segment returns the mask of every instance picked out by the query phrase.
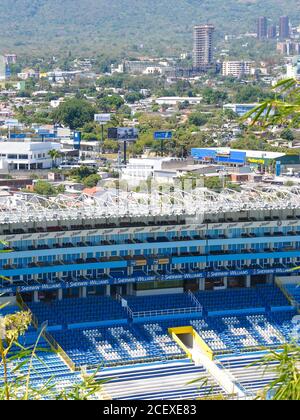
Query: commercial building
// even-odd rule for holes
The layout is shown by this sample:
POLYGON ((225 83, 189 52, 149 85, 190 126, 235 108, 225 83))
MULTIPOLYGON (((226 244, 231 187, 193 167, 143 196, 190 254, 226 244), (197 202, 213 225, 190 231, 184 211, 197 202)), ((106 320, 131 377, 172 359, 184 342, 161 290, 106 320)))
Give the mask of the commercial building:
POLYGON ((49 155, 50 150, 61 150, 61 145, 57 143, 47 142, 35 142, 28 140, 30 141, 16 141, 0 142, 0 167, 4 170, 23 170, 46 169, 52 168, 53 164, 52 158, 49 155))
POLYGON ((200 25, 194 27, 193 40, 194 45, 193 46, 193 65, 195 68, 199 68, 212 65, 213 63, 213 34, 215 29, 213 25, 207 24, 209 25, 200 25))
POLYGON ((294 78, 298 80, 300 80, 300 56, 296 56, 298 57, 293 57, 291 60, 287 65, 287 70, 286 74, 287 78, 294 78))
POLYGON ((282 16, 280 17, 279 26, 279 38, 282 39, 286 39, 290 37, 290 24, 289 17, 287 16, 282 16))
POLYGON ((15 54, 6 54, 4 55, 7 65, 16 64, 17 62, 17 55, 15 54))
POLYGON ((288 56, 300 55, 300 42, 292 41, 283 41, 277 43, 277 50, 280 54, 288 56))
POLYGON ((259 39, 263 39, 267 37, 268 31, 268 25, 267 18, 263 16, 262 16, 258 18, 257 23, 257 38, 259 39))
POLYGON ((249 61, 224 61, 222 65, 222 72, 223 76, 230 76, 234 77, 239 78, 250 75, 253 62, 249 61))
POLYGON ((156 98, 155 101, 158 105, 168 105, 173 106, 177 105, 181 103, 188 103, 191 105, 197 105, 201 103, 202 99, 202 97, 158 97, 160 98, 156 98))
POLYGON ((134 74, 167 74, 171 73, 171 74, 175 72, 175 68, 170 63, 166 61, 154 60, 135 60, 131 61, 127 60, 122 65, 123 72, 134 74))
POLYGON ((191 150, 191 154, 194 159, 203 163, 212 164, 220 164, 231 167, 248 166, 254 166, 258 168, 262 171, 271 170, 275 171, 276 165, 280 165, 281 170, 288 167, 300 168, 300 156, 297 154, 289 154, 273 152, 242 150, 238 150, 227 148, 195 148, 191 150))
POLYGON ((246 104, 241 104, 235 103, 237 104, 224 104, 223 109, 226 110, 230 110, 237 114, 240 117, 244 116, 246 114, 254 109, 258 106, 258 103, 252 104, 244 103, 246 104))
POLYGON ((277 26, 275 25, 271 25, 270 27, 269 25, 268 32, 268 39, 275 39, 277 36, 277 26))

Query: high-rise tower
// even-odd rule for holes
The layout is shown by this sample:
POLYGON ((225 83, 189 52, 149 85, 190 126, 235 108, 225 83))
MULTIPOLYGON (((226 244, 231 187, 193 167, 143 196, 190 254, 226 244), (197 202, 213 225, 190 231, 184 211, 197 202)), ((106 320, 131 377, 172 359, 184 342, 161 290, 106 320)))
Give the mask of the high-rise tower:
POLYGON ((268 27, 267 18, 262 16, 258 18, 257 25, 257 37, 258 39, 262 39, 267 37, 268 27))
POLYGON ((193 55, 193 66, 196 68, 212 65, 213 61, 213 34, 215 29, 213 25, 209 24, 204 25, 194 26, 194 34, 193 38, 194 42, 193 55))
POLYGON ((290 37, 290 32, 289 17, 287 16, 282 16, 280 17, 279 28, 279 37, 282 39, 286 39, 290 37))

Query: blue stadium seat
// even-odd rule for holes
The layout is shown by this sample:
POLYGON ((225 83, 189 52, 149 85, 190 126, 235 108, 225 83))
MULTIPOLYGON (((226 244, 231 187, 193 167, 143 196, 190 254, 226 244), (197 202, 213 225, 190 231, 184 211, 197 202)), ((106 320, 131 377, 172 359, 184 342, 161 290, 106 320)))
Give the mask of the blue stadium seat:
POLYGON ((79 298, 71 299, 66 299, 59 301, 32 303, 29 306, 32 311, 39 321, 39 323, 47 321, 49 326, 53 326, 104 321, 109 320, 119 320, 128 318, 126 312, 118 302, 110 297, 106 296, 100 296, 98 297, 79 298))

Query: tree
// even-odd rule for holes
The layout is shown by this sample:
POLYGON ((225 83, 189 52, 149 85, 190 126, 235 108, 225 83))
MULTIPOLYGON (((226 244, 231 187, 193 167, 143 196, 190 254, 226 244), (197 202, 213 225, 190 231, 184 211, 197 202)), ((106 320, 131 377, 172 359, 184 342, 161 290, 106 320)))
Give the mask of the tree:
POLYGON ((299 127, 300 125, 300 82, 294 79, 287 79, 278 83, 273 89, 273 94, 271 99, 267 99, 261 103, 254 109, 245 115, 244 119, 252 118, 252 125, 262 125, 265 127, 278 125, 276 126, 299 127))
POLYGON ((217 105, 221 104, 226 100, 228 99, 228 95, 227 92, 222 91, 218 90, 215 90, 211 88, 205 88, 203 92, 203 101, 207 104, 213 105, 217 105))
POLYGON ((288 128, 284 129, 281 133, 281 138, 288 141, 293 141, 295 138, 293 133, 291 129, 288 128))
POLYGON ((101 179, 101 176, 97 174, 93 174, 89 176, 85 178, 84 178, 83 182, 86 188, 92 188, 96 186, 101 179))
POLYGON ((274 93, 267 91, 258 86, 248 85, 247 86, 243 86, 238 88, 235 96, 235 101, 238 103, 249 103, 258 102, 267 99, 273 99, 274 97, 274 93))
POLYGON ((53 196, 57 194, 55 187, 53 187, 49 182, 38 180, 34 187, 34 192, 40 195, 47 196, 53 196))
POLYGON ((62 154, 58 151, 59 150, 53 149, 49 151, 48 154, 51 157, 52 161, 52 166, 55 167, 57 166, 57 160, 61 155, 62 154))
POLYGON ((99 109, 103 112, 110 112, 118 110, 125 102, 123 98, 121 96, 113 94, 114 95, 103 96, 105 97, 100 98, 99 102, 98 103, 99 109))
POLYGON ((260 361, 260 365, 269 370, 271 369, 274 373, 276 378, 269 384, 259 396, 260 399, 283 400, 292 400, 290 401, 300 400, 300 347, 295 344, 286 344, 281 352, 275 351, 271 351, 260 361))
POLYGON ((94 107, 87 101, 82 99, 73 98, 66 101, 60 104, 58 108, 53 112, 53 120, 57 122, 57 123, 61 123, 73 130, 83 127, 87 123, 93 121, 96 111, 94 107))
POLYGON ((128 103, 132 104, 138 101, 143 98, 143 95, 140 94, 135 92, 131 92, 125 95, 125 101, 128 103))
POLYGON ((193 112, 189 117, 189 123, 196 126, 202 126, 206 124, 208 120, 207 121, 207 117, 200 112, 193 112))
POLYGON ((220 178, 215 176, 213 177, 205 177, 204 182, 204 186, 209 189, 217 191, 220 191, 222 188, 222 182, 220 178))
POLYGON ((80 166, 80 167, 72 169, 68 172, 68 176, 72 178, 75 178, 78 182, 82 182, 85 178, 89 177, 89 176, 97 173, 97 169, 86 166, 80 166))
MULTIPOLYGON (((33 384, 32 377, 35 373, 34 362, 36 360, 43 364, 45 368, 51 368, 40 358, 39 353, 48 352, 52 351, 44 348, 39 348, 39 343, 45 331, 45 326, 41 329, 34 344, 28 347, 24 347, 20 342, 20 337, 25 335, 32 320, 32 314, 28 311, 21 311, 14 314, 7 315, 0 319, 0 368, 3 373, 0 383, 0 400, 88 400, 94 398, 102 392, 103 386, 106 381, 98 381, 96 378, 98 369, 91 375, 82 372, 82 382, 63 389, 62 391, 56 390, 55 386, 57 382, 55 377, 51 378, 38 386, 33 384)), ((0 311, 5 306, 1 305, 0 311)))

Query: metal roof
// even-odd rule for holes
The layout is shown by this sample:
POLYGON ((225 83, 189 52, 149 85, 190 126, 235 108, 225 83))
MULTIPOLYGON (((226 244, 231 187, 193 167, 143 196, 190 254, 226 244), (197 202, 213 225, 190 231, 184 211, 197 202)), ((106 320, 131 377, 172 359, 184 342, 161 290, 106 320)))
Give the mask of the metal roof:
POLYGON ((54 198, 47 198, 33 194, 21 193, 0 200, 0 224, 54 221, 72 221, 97 218, 163 216, 181 215, 194 216, 202 214, 216 214, 235 211, 237 212, 261 210, 271 210, 300 209, 300 187, 285 188, 285 187, 270 186, 261 188, 246 187, 240 192, 226 189, 219 194, 203 188, 198 188, 189 192, 178 190, 166 192, 155 191, 150 193, 143 193, 108 191, 100 196, 94 197, 83 194, 75 198, 65 195, 59 195, 54 198))

